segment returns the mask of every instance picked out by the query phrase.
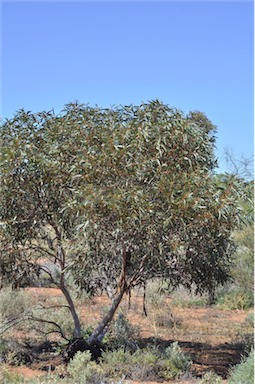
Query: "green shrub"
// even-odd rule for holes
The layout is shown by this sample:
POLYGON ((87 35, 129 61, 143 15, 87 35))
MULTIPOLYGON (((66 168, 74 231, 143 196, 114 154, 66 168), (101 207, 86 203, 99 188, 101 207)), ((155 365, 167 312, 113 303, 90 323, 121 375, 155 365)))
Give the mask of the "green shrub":
POLYGON ((162 289, 161 285, 157 282, 156 281, 152 281, 151 283, 150 281, 146 288, 146 301, 148 302, 149 306, 153 308, 153 309, 157 309, 161 308, 164 302, 165 296, 162 289))
POLYGON ((102 358, 101 367, 106 377, 110 377, 119 378, 124 377, 127 379, 144 381, 145 380, 150 381, 154 380, 154 381, 163 379, 166 380, 182 376, 184 373, 188 372, 191 364, 191 362, 188 357, 184 355, 178 343, 173 343, 173 345, 167 348, 165 352, 160 352, 158 349, 150 347, 143 349, 138 349, 133 353, 124 350, 123 348, 118 350, 104 352, 102 358))
POLYGON ((3 322, 7 320, 11 320, 16 318, 24 313, 31 305, 29 298, 26 294, 24 290, 19 290, 21 291, 12 290, 9 286, 8 288, 4 288, 0 290, 0 320, 3 322))
POLYGON ((157 380, 160 369, 159 366, 159 361, 160 357, 157 350, 150 348, 146 348, 148 349, 138 350, 132 355, 131 360, 131 364, 130 369, 133 365, 133 370, 131 370, 131 374, 130 378, 133 380, 157 380))
POLYGON ((124 348, 110 352, 104 352, 102 356, 102 369, 105 375, 106 376, 112 378, 126 378, 134 380, 154 380, 158 377, 157 373, 159 368, 158 367, 159 355, 155 350, 149 349, 138 350, 133 354, 129 351, 125 351, 124 348))
POLYGON ((100 382, 101 376, 101 372, 100 368, 96 363, 91 361, 91 354, 89 351, 83 352, 78 351, 75 355, 70 361, 67 368, 68 373, 76 384, 84 384, 91 383, 91 384, 100 382))
POLYGON ((172 295, 172 305, 184 308, 203 307, 207 305, 207 298, 203 296, 199 295, 196 295, 192 292, 187 291, 189 290, 182 288, 177 289, 172 295))
POLYGON ((19 384, 24 383, 24 378, 17 373, 9 370, 9 369, 8 365, 4 364, 1 364, 0 367, 0 383, 3 384, 19 384))
POLYGON ((165 375, 164 373, 164 378, 167 379, 171 379, 179 376, 189 371, 190 368, 192 363, 189 357, 183 353, 181 348, 178 343, 179 342, 174 342, 170 347, 166 348, 165 353, 166 359, 166 363, 164 369, 165 375))
POLYGON ((102 354, 101 366, 104 373, 107 377, 117 377, 128 376, 130 372, 130 365, 132 360, 132 356, 130 351, 125 351, 124 348, 120 348, 120 349, 112 351, 107 351, 102 354))
POLYGON ((249 356, 245 359, 238 365, 234 368, 232 370, 230 377, 228 381, 228 384, 253 384, 254 382, 254 350, 250 352, 249 356))
POLYGON ((213 372, 207 372, 199 382, 199 384, 221 384, 223 383, 222 379, 218 375, 213 372))
POLYGON ((122 312, 120 312, 117 317, 117 318, 112 325, 110 335, 110 341, 111 349, 118 349, 124 347, 125 349, 127 348, 133 351, 137 350, 137 345, 135 340, 139 337, 139 328, 140 327, 131 325, 129 321, 126 317, 122 312))
POLYGON ((250 308, 253 306, 253 296, 250 291, 247 291, 241 288, 237 288, 227 292, 226 292, 220 296, 217 300, 217 306, 221 308, 221 309, 230 310, 234 310, 238 309, 243 310, 250 308))

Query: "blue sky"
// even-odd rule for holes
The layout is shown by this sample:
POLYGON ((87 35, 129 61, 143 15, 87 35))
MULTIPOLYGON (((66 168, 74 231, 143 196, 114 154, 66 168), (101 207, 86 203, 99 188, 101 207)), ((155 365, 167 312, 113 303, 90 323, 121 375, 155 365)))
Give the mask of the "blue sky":
POLYGON ((53 109, 59 113, 67 102, 77 100, 82 103, 104 107, 115 105, 139 104, 156 98, 171 106, 179 108, 186 112, 193 110, 201 110, 218 127, 217 154, 221 171, 225 171, 224 148, 229 148, 238 159, 242 156, 249 158, 253 155, 253 15, 253 4, 252 0, 228 1, 86 1, 25 1, 2 0, 1 9, 2 93, 1 118, 11 117, 20 107, 34 112, 53 109))

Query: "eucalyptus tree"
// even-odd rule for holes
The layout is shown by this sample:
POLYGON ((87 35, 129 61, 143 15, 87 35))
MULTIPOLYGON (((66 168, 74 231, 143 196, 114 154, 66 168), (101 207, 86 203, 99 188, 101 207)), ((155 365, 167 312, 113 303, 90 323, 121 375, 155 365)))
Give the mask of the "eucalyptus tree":
POLYGON ((219 186, 213 176, 213 169, 216 164, 214 156, 215 127, 202 113, 194 112, 186 116, 180 111, 156 101, 136 107, 132 106, 107 109, 93 108, 75 103, 67 105, 61 114, 56 116, 53 112, 34 114, 21 110, 10 120, 5 121, 1 128, 1 204, 0 208, 2 237, 1 258, 2 271, 6 277, 23 271, 39 273, 42 269, 62 291, 68 303, 74 322, 74 337, 81 337, 81 325, 66 280, 70 274, 79 288, 95 295, 105 293, 110 297, 112 303, 108 313, 103 317, 87 342, 92 343, 102 338, 125 293, 129 293, 136 286, 156 277, 165 280, 171 286, 196 284, 198 293, 207 290, 209 286, 225 282, 228 278, 233 247, 231 233, 237 222, 238 212, 235 195, 235 184, 232 180, 219 186), (60 267, 59 279, 55 278, 45 262, 46 258, 60 267))

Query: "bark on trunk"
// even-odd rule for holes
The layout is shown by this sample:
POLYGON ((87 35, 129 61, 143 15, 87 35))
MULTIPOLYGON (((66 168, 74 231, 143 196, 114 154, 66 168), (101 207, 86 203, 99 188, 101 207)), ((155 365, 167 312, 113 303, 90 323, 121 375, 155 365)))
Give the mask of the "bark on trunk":
POLYGON ((68 303, 69 307, 73 320, 74 324, 74 328, 73 337, 76 338, 80 338, 81 336, 81 326, 79 318, 75 309, 75 307, 72 299, 68 291, 63 282, 61 282, 61 284, 60 288, 66 299, 68 303))
POLYGON ((107 314, 99 324, 88 340, 88 345, 93 345, 94 343, 101 342, 106 332, 106 328, 113 318, 114 315, 120 303, 125 292, 125 289, 122 289, 117 296, 113 301, 110 309, 107 314))
POLYGON ((116 297, 117 298, 113 299, 111 307, 107 314, 99 324, 88 340, 88 345, 93 345, 94 343, 101 342, 107 330, 107 325, 111 322, 116 311, 120 303, 125 292, 127 292, 130 287, 130 284, 128 287, 126 279, 127 269, 127 258, 128 260, 126 248, 124 241, 123 239, 122 242, 122 268, 119 280, 119 292, 116 297))

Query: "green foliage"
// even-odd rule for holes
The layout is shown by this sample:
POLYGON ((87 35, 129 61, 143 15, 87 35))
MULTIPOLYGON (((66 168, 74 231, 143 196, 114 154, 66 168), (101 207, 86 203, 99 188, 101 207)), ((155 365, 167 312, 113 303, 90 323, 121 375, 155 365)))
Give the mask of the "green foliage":
POLYGON ((23 290, 19 290, 19 291, 11 289, 9 286, 0 290, 0 318, 2 323, 17 319, 31 306, 31 303, 28 296, 23 290))
POLYGON ((68 364, 67 371, 75 383, 79 384, 79 383, 83 384, 90 383, 96 383, 100 382, 100 368, 96 363, 91 361, 91 354, 89 351, 83 352, 78 351, 73 358, 68 364))
POLYGON ((188 356, 183 353, 180 346, 179 346, 178 342, 174 342, 170 347, 166 348, 165 353, 166 359, 167 357, 166 371, 165 378, 173 378, 182 374, 189 371, 189 370, 191 366, 191 361, 188 357, 188 356))
POLYGON ((121 349, 113 351, 103 352, 101 366, 104 373, 107 377, 123 377, 134 380, 154 380, 163 379, 167 380, 179 377, 190 370, 191 363, 188 357, 184 355, 179 346, 178 343, 174 343, 171 347, 167 348, 166 351, 161 353, 155 348, 138 349, 133 353, 121 349))
POLYGON ((113 377, 120 377, 124 376, 126 377, 131 374, 130 373, 130 366, 132 359, 132 355, 130 351, 125 351, 124 348, 121 348, 116 350, 103 352, 102 357, 101 365, 104 372, 106 376, 113 377))
POLYGON ((199 382, 199 384, 221 384, 223 383, 222 379, 218 375, 213 372, 207 372, 199 382))
POLYGON ((1 364, 0 367, 0 383, 3 384, 11 384, 9 383, 15 384, 19 384, 24 383, 24 379, 19 375, 15 372, 10 371, 9 367, 5 364, 1 364))
POLYGON ((242 227, 239 231, 235 231, 234 236, 237 246, 236 252, 231 270, 231 274, 234 280, 235 284, 244 290, 249 291, 251 294, 254 290, 254 224, 250 224, 242 227))
POLYGON ((123 346, 125 349, 136 350, 137 348, 136 341, 135 341, 139 336, 139 328, 140 327, 131 325, 129 321, 124 314, 125 313, 120 312, 115 320, 112 325, 109 337, 110 338, 108 342, 111 346, 111 348, 118 349, 122 348, 123 346))
POLYGON ((220 296, 218 297, 217 304, 218 307, 223 309, 232 310, 239 309, 244 310, 252 307, 253 305, 253 300, 254 300, 252 292, 245 290, 242 288, 235 288, 231 290, 226 292, 220 296))
POLYGON ((206 306, 207 302, 207 301, 204 295, 195 295, 193 291, 185 290, 184 288, 180 287, 180 289, 174 291, 171 296, 172 298, 172 305, 181 307, 185 308, 200 307, 206 306))
POLYGON ((163 304, 165 297, 164 293, 162 289, 162 285, 155 281, 150 281, 146 286, 146 301, 152 308, 156 310, 161 308, 163 304))
POLYGON ((30 273, 47 273, 50 281, 62 289, 72 313, 76 336, 81 336, 79 319, 66 284, 67 277, 71 275, 76 285, 90 294, 106 293, 113 299, 118 295, 120 287, 122 293, 156 276, 166 280, 172 286, 183 284, 189 288, 194 282, 199 293, 228 281, 233 247, 231 234, 238 222, 239 212, 237 202, 239 182, 233 177, 225 177, 223 181, 213 176, 214 158, 215 127, 201 112, 194 112, 186 116, 181 112, 155 100, 147 104, 109 109, 92 108, 74 103, 67 105, 60 115, 55 116, 53 112, 32 113, 21 110, 11 119, 4 122, 1 128, 0 191, 0 235, 2 239, 0 250, 0 271, 4 281, 15 277, 19 282, 30 273), (52 272, 55 265, 58 269, 58 276, 52 272), (50 260, 46 266, 42 264, 42 259, 50 260))
POLYGON ((230 377, 228 381, 228 384, 253 384, 254 382, 254 350, 250 352, 249 356, 245 359, 238 365, 234 368, 232 370, 230 377))

